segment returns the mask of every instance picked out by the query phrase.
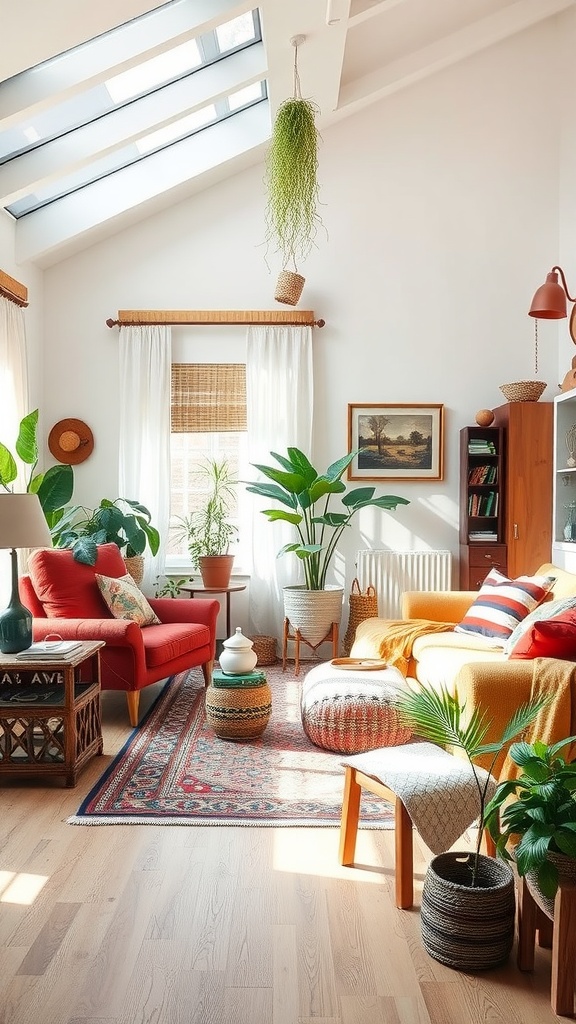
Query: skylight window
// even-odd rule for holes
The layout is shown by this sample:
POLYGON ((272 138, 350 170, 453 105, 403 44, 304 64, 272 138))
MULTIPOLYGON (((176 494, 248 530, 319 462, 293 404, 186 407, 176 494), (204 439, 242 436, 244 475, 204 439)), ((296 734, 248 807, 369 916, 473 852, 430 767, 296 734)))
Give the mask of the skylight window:
MULTIPOLYGON (((245 109, 267 100, 264 55, 258 9, 252 10, 206 29, 196 0, 170 0, 154 10, 0 84, 0 99, 4 89, 11 100, 22 89, 21 117, 9 119, 10 126, 0 133, 0 193, 6 209, 17 219, 127 168, 138 167, 138 174, 159 174, 157 160, 148 173, 146 159, 183 140, 202 135, 204 129, 233 117, 245 109), (42 108, 31 112, 41 96, 42 108)), ((188 162, 200 168, 210 166, 210 157, 188 162)), ((262 142, 260 126, 253 145, 262 142)), ((233 147, 219 147, 223 154, 233 152, 233 147)))

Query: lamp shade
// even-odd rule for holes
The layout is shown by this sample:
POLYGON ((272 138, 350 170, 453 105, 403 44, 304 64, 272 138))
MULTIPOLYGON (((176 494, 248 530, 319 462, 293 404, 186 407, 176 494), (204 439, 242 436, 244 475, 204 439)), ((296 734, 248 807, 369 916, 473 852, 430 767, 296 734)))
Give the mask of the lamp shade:
POLYGON ((29 493, 6 493, 0 495, 0 548, 51 547, 52 543, 50 532, 37 494, 29 493))
POLYGON ((547 274, 546 282, 538 288, 533 298, 529 312, 530 316, 542 319, 558 319, 567 317, 566 292, 559 282, 557 271, 552 271, 547 274))

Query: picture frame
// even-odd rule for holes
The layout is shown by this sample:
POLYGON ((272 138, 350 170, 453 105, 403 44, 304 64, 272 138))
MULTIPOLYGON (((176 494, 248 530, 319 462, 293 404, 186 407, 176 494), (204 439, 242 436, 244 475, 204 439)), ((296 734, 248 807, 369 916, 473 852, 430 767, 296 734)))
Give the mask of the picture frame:
POLYGON ((358 451, 348 469, 348 480, 391 480, 438 481, 443 479, 444 425, 444 406, 440 404, 401 404, 381 403, 377 404, 348 404, 348 451, 358 451))

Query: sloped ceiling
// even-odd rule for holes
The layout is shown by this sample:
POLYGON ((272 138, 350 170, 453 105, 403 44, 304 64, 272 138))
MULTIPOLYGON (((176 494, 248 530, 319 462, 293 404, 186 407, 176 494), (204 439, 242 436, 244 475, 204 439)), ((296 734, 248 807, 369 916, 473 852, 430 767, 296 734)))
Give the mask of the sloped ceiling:
MULTIPOLYGON (((574 5, 576 0, 260 0, 260 8, 271 117, 279 103, 293 92, 293 36, 306 37, 298 51, 303 94, 314 99, 319 108, 318 124, 321 130, 382 98, 564 10, 574 5)), ((4 6, 0 44, 0 70, 3 80, 88 39, 162 5, 148 0, 102 0, 93 5, 71 0, 19 0, 4 6)), ((99 210, 97 223, 66 217, 66 229, 54 230, 59 216, 37 218, 35 213, 19 219, 16 229, 17 257, 46 267, 96 240, 222 179, 263 158, 266 142, 260 143, 124 211, 119 204, 99 210)), ((214 0, 194 0, 194 7, 208 24, 223 5, 214 0)), ((251 8, 254 4, 229 1, 230 18, 251 8)), ((3 108, 0 89, 0 131, 8 124, 9 113, 3 108)))

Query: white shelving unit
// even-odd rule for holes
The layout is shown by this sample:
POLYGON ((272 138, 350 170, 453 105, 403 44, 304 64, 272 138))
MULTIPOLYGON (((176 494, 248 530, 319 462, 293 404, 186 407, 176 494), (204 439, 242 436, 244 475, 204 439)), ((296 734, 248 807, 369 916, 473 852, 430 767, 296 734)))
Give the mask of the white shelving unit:
POLYGON ((567 465, 570 455, 566 442, 566 434, 574 427, 576 433, 576 388, 554 397, 554 460, 553 483, 553 522, 552 563, 576 574, 576 466, 567 465), (570 516, 570 506, 573 502, 574 507, 572 539, 566 539, 565 528, 570 516))

